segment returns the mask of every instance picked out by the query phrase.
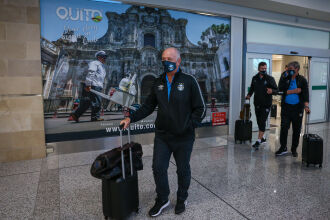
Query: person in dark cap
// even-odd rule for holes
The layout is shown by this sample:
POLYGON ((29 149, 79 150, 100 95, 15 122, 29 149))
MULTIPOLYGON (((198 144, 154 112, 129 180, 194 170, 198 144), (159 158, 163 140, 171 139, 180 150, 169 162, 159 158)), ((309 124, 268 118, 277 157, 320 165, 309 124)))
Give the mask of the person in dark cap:
POLYGON ((103 89, 104 80, 106 75, 104 64, 108 55, 103 51, 98 51, 95 55, 96 60, 89 62, 88 72, 83 87, 82 99, 81 100, 79 106, 71 115, 72 119, 79 123, 79 117, 91 106, 91 121, 100 121, 104 120, 100 118, 101 104, 101 97, 89 91, 92 89, 101 92, 103 89))

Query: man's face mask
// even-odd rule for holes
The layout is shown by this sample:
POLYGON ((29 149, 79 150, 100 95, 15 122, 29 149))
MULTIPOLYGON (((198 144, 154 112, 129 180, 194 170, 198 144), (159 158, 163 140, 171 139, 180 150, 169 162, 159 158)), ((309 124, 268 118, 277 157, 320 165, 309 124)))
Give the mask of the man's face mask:
POLYGON ((288 72, 291 76, 295 74, 295 71, 293 70, 288 70, 288 72))
POLYGON ((264 75, 267 74, 267 71, 260 71, 260 73, 264 75))
POLYGON ((163 66, 164 68, 164 72, 167 73, 171 72, 176 69, 176 64, 175 62, 167 61, 162 61, 163 66))

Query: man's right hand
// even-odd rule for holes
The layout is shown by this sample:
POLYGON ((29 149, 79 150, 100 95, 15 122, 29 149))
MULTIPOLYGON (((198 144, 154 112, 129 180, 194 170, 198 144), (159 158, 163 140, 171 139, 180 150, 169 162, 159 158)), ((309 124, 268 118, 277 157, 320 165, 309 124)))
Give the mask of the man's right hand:
POLYGON ((297 94, 301 93, 301 88, 297 88, 292 90, 287 90, 286 94, 288 95, 291 94, 297 94))
POLYGON ((248 99, 249 101, 250 97, 248 94, 245 99, 248 99))
POLYGON ((120 125, 124 124, 124 128, 122 129, 125 129, 129 126, 130 122, 131 121, 129 117, 126 118, 120 122, 120 125))

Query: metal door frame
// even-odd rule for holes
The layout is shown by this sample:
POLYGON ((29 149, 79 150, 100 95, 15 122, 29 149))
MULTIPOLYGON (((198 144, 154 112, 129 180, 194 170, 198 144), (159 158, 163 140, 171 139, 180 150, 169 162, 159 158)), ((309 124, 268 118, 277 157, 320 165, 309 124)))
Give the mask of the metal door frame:
MULTIPOLYGON (((311 68, 311 63, 313 60, 314 58, 314 61, 327 62, 328 64, 328 69, 326 85, 327 86, 326 93, 326 98, 325 115, 323 120, 315 120, 307 122, 309 123, 320 123, 327 122, 329 119, 329 106, 330 102, 329 95, 329 89, 330 71, 330 60, 329 58, 313 57, 309 57, 308 63, 309 63, 308 75, 309 93, 310 99, 312 96, 312 86, 310 82, 311 68), (328 115, 327 113, 328 111, 328 115)), ((313 109, 310 110, 313 111, 313 109)))
MULTIPOLYGON (((252 43, 246 43, 245 50, 245 55, 250 53, 259 54, 281 55, 300 56, 316 58, 325 58, 330 60, 330 49, 318 49, 312 48, 296 47, 281 45, 270 44, 252 43)), ((330 91, 329 87, 330 83, 329 84, 330 78, 330 65, 328 70, 327 89, 327 98, 326 103, 328 114, 326 117, 325 121, 313 122, 311 123, 318 123, 323 122, 330 121, 330 91)), ((246 66, 243 71, 244 75, 244 79, 246 78, 245 71, 246 73, 246 66)), ((310 77, 309 71, 308 73, 308 77, 310 77)), ((310 68, 310 62, 309 64, 309 70, 310 68)), ((310 82, 309 78, 307 82, 310 82)), ((242 91, 245 91, 245 87, 244 90, 242 91)))

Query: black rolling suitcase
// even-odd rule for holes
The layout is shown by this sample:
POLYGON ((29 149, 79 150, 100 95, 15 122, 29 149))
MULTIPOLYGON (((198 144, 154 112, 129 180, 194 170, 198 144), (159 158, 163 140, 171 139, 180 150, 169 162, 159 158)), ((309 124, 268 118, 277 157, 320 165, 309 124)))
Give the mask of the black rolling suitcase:
MULTIPOLYGON (((134 212, 138 212, 139 208, 139 200, 138 183, 138 179, 137 172, 133 170, 132 155, 132 151, 130 147, 129 151, 130 163, 130 175, 126 175, 125 171, 124 154, 121 150, 122 173, 122 177, 112 180, 102 179, 102 197, 103 213, 106 220, 110 218, 115 219, 126 219, 130 214, 134 212)), ((123 143, 122 126, 120 127, 121 147, 123 147, 123 143)), ((128 128, 128 139, 130 144, 130 131, 128 128)))
POLYGON ((240 143, 247 141, 250 141, 251 144, 252 140, 252 121, 247 118, 250 114, 250 112, 247 113, 246 110, 246 106, 244 106, 243 109, 243 119, 241 120, 236 120, 235 125, 235 135, 234 133, 235 143, 240 140, 240 143))
POLYGON ((276 120, 277 114, 277 105, 275 104, 271 106, 271 117, 274 117, 276 120))
POLYGON ((317 165, 321 168, 322 167, 323 157, 323 140, 319 135, 315 134, 309 134, 308 129, 308 121, 310 120, 306 120, 305 131, 305 133, 303 137, 302 156, 302 163, 306 163, 307 167, 311 164, 317 165))

